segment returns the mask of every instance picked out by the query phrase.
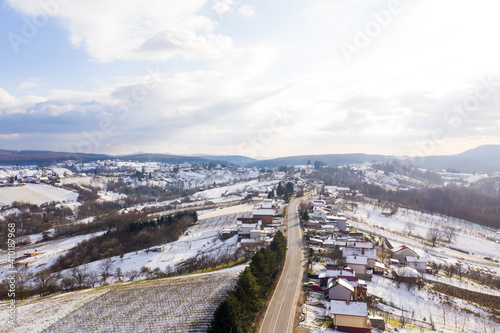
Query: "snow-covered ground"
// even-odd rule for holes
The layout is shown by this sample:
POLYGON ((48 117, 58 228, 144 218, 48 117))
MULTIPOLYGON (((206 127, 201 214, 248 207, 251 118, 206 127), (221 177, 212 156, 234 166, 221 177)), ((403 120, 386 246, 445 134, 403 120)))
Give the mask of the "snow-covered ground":
MULTIPOLYGON (((100 235, 105 232, 100 232, 96 233, 60 239, 37 244, 32 244, 16 249, 16 257, 22 257, 25 252, 32 252, 37 250, 37 255, 34 257, 23 258, 17 261, 20 264, 27 264, 28 269, 32 272, 39 271, 48 268, 55 263, 58 257, 77 245, 79 243, 87 239, 100 235)), ((0 251, 0 278, 4 278, 8 272, 9 268, 9 265, 7 261, 8 257, 8 251, 0 251)), ((34 238, 36 239, 36 234, 34 238)))
POLYGON ((219 198, 224 195, 225 196, 232 193, 239 192, 254 188, 259 188, 265 186, 272 186, 278 184, 279 180, 262 181, 254 180, 239 183, 232 185, 215 188, 199 192, 194 195, 195 198, 211 199, 215 198, 219 198))
MULTIPOLYGON (((124 273, 134 270, 140 270, 143 266, 153 269, 158 268, 164 271, 168 268, 172 269, 178 264, 202 254, 209 256, 216 257, 222 254, 234 252, 238 245, 237 236, 224 241, 219 239, 219 232, 225 228, 235 228, 237 217, 247 217, 251 215, 252 205, 238 205, 210 212, 200 215, 197 224, 188 228, 183 236, 174 242, 163 244, 164 252, 155 252, 143 250, 124 254, 123 257, 112 257, 114 272, 118 267, 124 273)), ((32 273, 49 267, 54 264, 58 257, 62 255, 82 241, 103 234, 101 232, 96 234, 78 236, 36 244, 32 244, 17 250, 17 257, 22 256, 24 252, 38 250, 36 257, 24 258, 17 262, 27 264, 32 273)), ((4 277, 8 270, 7 251, 1 251, 0 256, 0 277, 4 277)), ((101 260, 86 264, 86 269, 100 273, 101 260)), ((80 221, 84 223, 89 221, 80 221)))
POLYGON ((359 228, 385 236, 395 245, 405 244, 417 250, 423 256, 428 256, 433 260, 451 263, 461 258, 494 270, 500 276, 500 265, 492 261, 485 261, 484 256, 500 260, 500 244, 488 240, 484 237, 489 231, 480 227, 450 220, 446 217, 424 213, 407 209, 399 209, 396 214, 388 217, 382 215, 382 208, 368 203, 358 203, 358 208, 353 211, 345 211, 347 216, 353 218, 348 222, 359 228), (414 227, 411 235, 418 235, 425 238, 429 229, 434 227, 442 230, 448 226, 453 226, 458 229, 456 238, 450 246, 470 253, 468 254, 448 249, 445 242, 437 249, 423 244, 422 240, 407 236, 406 223, 412 223, 414 227))
POLYGON ((119 193, 116 193, 108 191, 99 191, 98 194, 101 200, 106 201, 117 201, 123 199, 125 199, 127 196, 123 194, 119 193))
POLYGON ((408 289, 406 284, 402 283, 400 284, 390 279, 378 276, 373 276, 372 282, 367 282, 368 290, 368 294, 383 298, 385 304, 379 302, 378 306, 384 310, 399 316, 403 314, 409 318, 429 323, 433 323, 436 330, 444 332, 457 332, 463 329, 467 332, 474 330, 486 333, 490 332, 494 333, 500 331, 500 325, 495 323, 488 318, 491 314, 478 305, 449 297, 433 292, 425 288, 420 290, 415 287, 408 289))
MULTIPOLYGON (((197 224, 191 227, 175 242, 167 243, 163 245, 163 252, 155 252, 142 250, 137 252, 129 252, 121 257, 113 257, 113 270, 120 268, 122 272, 129 272, 133 270, 139 270, 144 266, 150 269, 158 268, 164 271, 169 268, 172 269, 177 265, 201 254, 216 257, 227 252, 232 253, 238 245, 237 235, 225 241, 219 240, 219 232, 225 228, 236 227, 236 217, 248 217, 251 213, 237 213, 229 215, 219 216, 199 220, 197 224)), ((87 264, 88 269, 98 272, 102 261, 98 261, 87 264)))
POLYGON ((244 204, 242 205, 238 205, 220 209, 213 210, 213 211, 202 214, 201 214, 197 217, 200 219, 207 219, 226 215, 233 214, 243 213, 247 213, 252 211, 254 207, 254 205, 250 204, 244 204))
POLYGON ((0 304, 0 333, 14 332, 25 333, 52 332, 175 332, 204 332, 215 308, 228 290, 232 288, 238 276, 245 267, 242 265, 219 271, 183 277, 121 284, 50 296, 45 298, 22 301, 16 304, 17 314, 17 327, 7 325, 8 308, 6 303, 0 304))
POLYGON ((24 202, 39 205, 51 202, 75 202, 78 198, 78 193, 66 190, 61 188, 43 184, 26 184, 25 186, 13 187, 0 187, 0 207, 10 205, 15 201, 24 202))

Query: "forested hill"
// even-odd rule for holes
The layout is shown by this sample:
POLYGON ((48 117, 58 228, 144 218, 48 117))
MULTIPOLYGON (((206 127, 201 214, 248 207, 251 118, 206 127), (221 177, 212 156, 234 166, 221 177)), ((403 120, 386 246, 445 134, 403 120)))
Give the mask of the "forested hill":
POLYGON ((444 215, 468 221, 491 228, 500 229, 500 200, 477 192, 476 190, 470 188, 453 186, 424 189, 412 189, 404 191, 387 191, 377 186, 366 183, 359 183, 356 187, 367 196, 373 198, 391 202, 416 210, 421 211, 444 215))

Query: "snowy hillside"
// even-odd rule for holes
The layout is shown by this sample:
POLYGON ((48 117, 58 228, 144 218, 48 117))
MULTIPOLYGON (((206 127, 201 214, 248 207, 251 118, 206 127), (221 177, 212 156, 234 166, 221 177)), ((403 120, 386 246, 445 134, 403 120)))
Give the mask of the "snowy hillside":
POLYGON ((51 202, 75 202, 78 198, 78 193, 77 193, 60 188, 44 184, 25 184, 27 185, 16 187, 0 187, 0 207, 10 205, 16 201, 29 203, 39 205, 51 202))

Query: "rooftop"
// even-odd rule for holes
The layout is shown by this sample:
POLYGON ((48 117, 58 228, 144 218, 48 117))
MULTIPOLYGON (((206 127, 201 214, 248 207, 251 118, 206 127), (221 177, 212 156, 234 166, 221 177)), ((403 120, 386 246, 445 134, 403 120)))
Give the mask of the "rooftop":
POLYGON ((367 304, 362 302, 355 302, 337 301, 333 300, 329 302, 331 307, 330 310, 330 315, 342 315, 357 316, 368 317, 367 304))

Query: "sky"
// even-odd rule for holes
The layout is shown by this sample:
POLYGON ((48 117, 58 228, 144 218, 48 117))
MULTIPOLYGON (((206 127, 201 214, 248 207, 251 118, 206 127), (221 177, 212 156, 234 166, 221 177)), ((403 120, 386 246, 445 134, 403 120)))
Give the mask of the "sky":
POLYGON ((455 154, 485 144, 500 144, 500 45, 498 41, 500 3, 494 1, 366 0, 60 0, 2 0, 0 8, 0 149, 21 150, 49 150, 88 153, 127 154, 141 151, 150 153, 242 155, 257 158, 312 154, 357 153, 414 156, 455 154))

